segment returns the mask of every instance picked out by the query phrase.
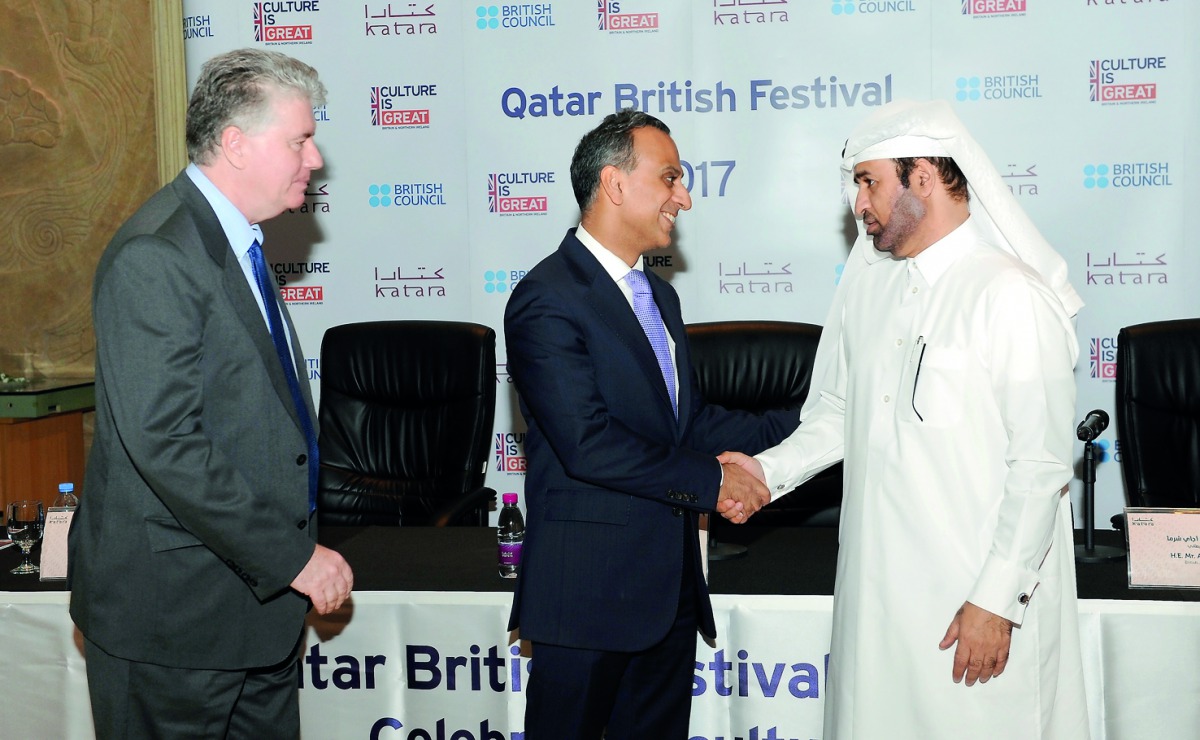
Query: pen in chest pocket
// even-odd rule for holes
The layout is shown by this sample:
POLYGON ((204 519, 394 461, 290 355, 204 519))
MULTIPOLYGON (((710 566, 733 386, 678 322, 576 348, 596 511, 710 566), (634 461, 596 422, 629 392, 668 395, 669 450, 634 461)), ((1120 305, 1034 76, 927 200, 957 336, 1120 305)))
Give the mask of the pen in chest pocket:
POLYGON ((923 417, 917 408, 915 403, 916 395, 920 377, 920 373, 926 346, 923 334, 917 340, 913 350, 911 361, 915 361, 916 366, 914 371, 911 404, 914 412, 919 420, 923 422, 923 417))

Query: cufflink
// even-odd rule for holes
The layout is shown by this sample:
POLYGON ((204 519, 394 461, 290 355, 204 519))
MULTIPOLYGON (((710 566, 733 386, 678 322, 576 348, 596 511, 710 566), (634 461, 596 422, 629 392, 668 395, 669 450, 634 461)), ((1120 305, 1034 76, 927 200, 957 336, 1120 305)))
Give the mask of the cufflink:
POLYGON ((1030 596, 1026 593, 1021 593, 1018 597, 1017 601, 1023 606, 1028 605, 1030 600, 1030 596))

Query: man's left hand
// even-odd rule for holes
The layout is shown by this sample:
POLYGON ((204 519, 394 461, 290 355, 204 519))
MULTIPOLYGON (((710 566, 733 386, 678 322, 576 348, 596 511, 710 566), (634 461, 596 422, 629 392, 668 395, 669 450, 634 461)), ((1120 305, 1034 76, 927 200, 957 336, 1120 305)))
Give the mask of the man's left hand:
POLYGON ((943 651, 958 642, 954 657, 952 679, 958 684, 965 676, 967 686, 973 686, 977 680, 985 683, 991 678, 1001 675, 1007 664, 1011 640, 1013 622, 965 601, 952 620, 939 646, 943 651))

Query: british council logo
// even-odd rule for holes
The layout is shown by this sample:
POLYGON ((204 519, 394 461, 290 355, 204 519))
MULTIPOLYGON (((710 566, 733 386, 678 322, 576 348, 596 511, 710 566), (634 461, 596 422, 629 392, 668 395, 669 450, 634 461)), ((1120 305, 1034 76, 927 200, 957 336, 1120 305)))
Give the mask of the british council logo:
POLYGON ((487 293, 506 293, 510 287, 508 279, 509 277, 509 272, 504 270, 488 270, 484 272, 484 291, 487 293))
POLYGON ((477 28, 482 30, 499 28, 500 24, 498 6, 493 5, 491 6, 478 6, 476 10, 477 19, 476 24, 477 28))
POLYGON ((965 77, 959 77, 956 81, 956 99, 959 101, 976 101, 980 99, 981 95, 981 81, 979 77, 974 76, 969 78, 965 77))
POLYGON ((1089 189, 1096 188, 1106 188, 1109 184, 1109 166, 1106 164, 1095 165, 1089 164, 1084 166, 1084 187, 1089 189))
POLYGON ((388 207, 392 205, 391 186, 384 184, 371 184, 369 187, 369 203, 370 207, 388 207))

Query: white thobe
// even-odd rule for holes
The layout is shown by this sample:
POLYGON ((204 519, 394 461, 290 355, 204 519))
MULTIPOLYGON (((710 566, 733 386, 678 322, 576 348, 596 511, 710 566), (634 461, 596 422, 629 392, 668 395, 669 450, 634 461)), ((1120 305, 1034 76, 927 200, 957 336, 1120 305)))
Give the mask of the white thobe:
POLYGON ((1075 740, 1089 737, 1079 644, 1071 516, 1064 486, 1072 476, 1074 366, 1078 350, 1072 322, 1035 272, 1013 257, 985 243, 970 219, 962 226, 912 259, 882 259, 867 267, 847 289, 837 370, 796 432, 778 446, 758 456, 773 492, 787 491, 844 456, 845 466, 824 740, 920 739, 1075 740), (953 647, 943 652, 938 645, 965 600, 1014 622, 1009 661, 1003 675, 970 687, 952 682, 953 647))

